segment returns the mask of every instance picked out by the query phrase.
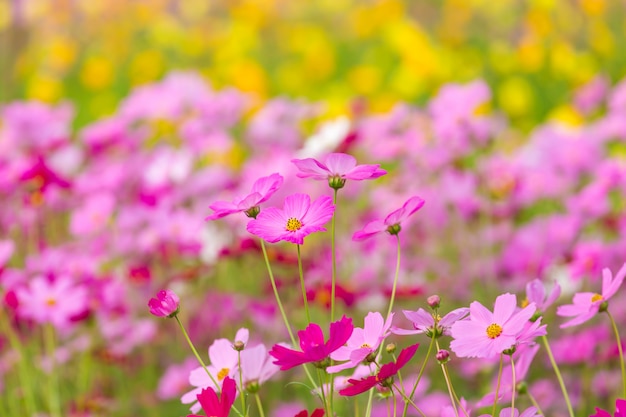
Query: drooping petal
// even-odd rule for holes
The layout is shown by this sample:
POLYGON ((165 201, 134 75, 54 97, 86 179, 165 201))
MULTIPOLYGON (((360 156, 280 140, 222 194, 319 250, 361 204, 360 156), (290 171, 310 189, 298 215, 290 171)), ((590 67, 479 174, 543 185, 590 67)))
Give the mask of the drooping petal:
POLYGON ((408 199, 401 208, 391 213, 385 218, 384 223, 389 226, 401 223, 418 210, 426 203, 421 197, 415 196, 408 199))
POLYGON ((329 169, 325 165, 318 161, 312 158, 307 158, 303 159, 294 159, 290 161, 301 171, 296 174, 300 178, 313 178, 319 180, 324 180, 328 178, 330 174, 329 169))
POLYGON ((386 170, 379 168, 378 164, 374 165, 359 165, 349 171, 345 173, 344 178, 352 180, 360 180, 373 179, 378 178, 387 174, 386 170))
POLYGON ((347 381, 352 385, 339 391, 339 394, 343 396, 354 396, 367 391, 373 387, 378 383, 376 376, 371 376, 360 380, 350 379, 347 381))
POLYGON ((353 241, 361 241, 366 239, 378 233, 386 231, 388 226, 381 220, 375 220, 368 223, 362 230, 355 232, 352 238, 353 241))

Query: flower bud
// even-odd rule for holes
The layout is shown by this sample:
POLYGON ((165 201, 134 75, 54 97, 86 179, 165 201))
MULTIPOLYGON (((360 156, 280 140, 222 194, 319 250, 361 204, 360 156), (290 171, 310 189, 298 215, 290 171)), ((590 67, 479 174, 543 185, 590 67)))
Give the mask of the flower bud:
POLYGON ((437 295, 432 295, 427 298, 427 302, 430 308, 435 309, 439 307, 440 305, 440 297, 437 295))
POLYGON ((180 308, 179 305, 179 298, 172 290, 162 290, 157 293, 156 298, 151 298, 148 304, 150 313, 158 317, 165 317, 174 318, 178 313, 180 308))
POLYGON ((245 213, 247 217, 251 218, 256 219, 256 218, 260 212, 260 207, 258 206, 254 206, 243 212, 245 213))
POLYGON ((396 345, 394 343, 390 343, 386 345, 386 352, 390 354, 394 353, 396 350, 396 345))
POLYGON ((441 364, 447 363, 450 359, 450 355, 449 351, 445 350, 446 349, 442 349, 437 352, 436 357, 437 361, 441 364))
POLYGON ((233 349, 236 351, 240 351, 244 350, 245 346, 244 342, 240 341, 235 341, 235 342, 233 345, 233 349))

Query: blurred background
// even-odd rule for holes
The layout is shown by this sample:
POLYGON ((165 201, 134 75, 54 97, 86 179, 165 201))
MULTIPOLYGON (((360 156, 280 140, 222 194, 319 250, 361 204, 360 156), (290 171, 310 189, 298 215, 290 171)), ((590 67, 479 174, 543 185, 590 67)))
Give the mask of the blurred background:
POLYGON ((387 111, 398 100, 421 104, 444 83, 484 78, 494 91, 493 105, 507 113, 516 126, 527 129, 549 117, 556 117, 576 123, 576 113, 566 104, 573 90, 601 73, 615 82, 626 73, 626 2, 619 0, 514 0, 497 2, 485 0, 388 1, 376 0, 321 0, 313 2, 274 0, 161 0, 139 1, 113 0, 3 0, 0 4, 0 38, 2 53, 0 71, 3 77, 0 101, 28 98, 52 103, 67 99, 76 103, 78 125, 113 112, 119 102, 133 87, 162 78, 167 72, 176 69, 198 69, 214 87, 233 86, 263 99, 279 95, 327 101, 329 113, 344 113, 356 97, 366 98, 372 111, 387 111))

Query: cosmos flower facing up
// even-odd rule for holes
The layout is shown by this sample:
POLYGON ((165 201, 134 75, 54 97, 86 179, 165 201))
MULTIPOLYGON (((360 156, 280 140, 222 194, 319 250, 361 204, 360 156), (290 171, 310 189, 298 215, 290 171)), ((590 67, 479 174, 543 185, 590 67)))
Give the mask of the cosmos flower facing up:
POLYGON ((239 212, 245 212, 247 216, 255 218, 259 211, 259 204, 266 201, 280 188, 283 183, 283 178, 279 173, 274 173, 269 176, 260 178, 253 184, 251 192, 247 195, 236 198, 232 202, 218 201, 208 207, 215 212, 209 216, 204 220, 215 220, 239 212))
POLYGON ((390 379, 397 374, 399 370, 405 366, 412 358, 415 354, 420 344, 415 344, 402 350, 398 356, 397 361, 386 364, 382 366, 377 374, 358 380, 351 379, 347 381, 352 385, 339 391, 339 394, 343 396, 353 396, 367 391, 377 385, 387 387, 391 386, 392 382, 390 379))
POLYGON ((378 219, 369 223, 361 230, 356 232, 353 236, 353 241, 359 241, 364 240, 376 234, 387 231, 389 234, 396 235, 401 231, 401 223, 417 211, 422 208, 425 202, 422 198, 415 196, 408 199, 401 208, 396 210, 391 213, 384 219, 378 219))
POLYGON ((428 337, 432 337, 433 332, 437 336, 446 335, 450 335, 450 328, 452 324, 466 316, 469 312, 469 308, 459 308, 452 311, 441 318, 432 314, 421 308, 416 311, 403 310, 405 317, 412 322, 414 329, 411 330, 394 327, 391 330, 392 333, 400 335, 408 335, 426 333, 428 337))
POLYGON ((274 207, 268 208, 259 213, 256 219, 250 221, 246 227, 249 232, 271 243, 275 243, 282 240, 297 244, 303 244, 305 236, 318 231, 326 231, 324 225, 332 218, 335 208, 332 202, 332 198, 328 196, 323 196, 312 202, 308 195, 296 193, 285 198, 284 206, 282 210, 274 207))
POLYGON ((561 329, 581 324, 587 321, 597 314, 602 308, 606 309, 607 302, 617 291, 620 287, 626 276, 626 264, 624 264, 613 279, 611 271, 607 268, 603 269, 602 294, 587 292, 576 293, 573 298, 573 304, 559 306, 557 309, 557 315, 567 317, 572 317, 574 318, 560 325, 561 329))
POLYGON ((608 412, 600 408, 596 407, 596 413, 590 416, 591 417, 626 417, 626 400, 622 399, 616 399, 616 412, 613 416, 608 412))
POLYGON ((300 340, 300 347, 302 351, 293 350, 277 344, 271 350, 269 354, 276 359, 273 363, 279 366, 281 370, 285 371, 302 364, 314 362, 317 366, 323 367, 326 359, 334 352, 346 343, 350 337, 353 331, 352 319, 343 316, 341 319, 330 324, 330 332, 328 341, 324 342, 324 336, 320 326, 314 323, 310 324, 306 329, 298 332, 298 336, 300 340))
POLYGON ((331 366, 327 368, 327 373, 336 373, 346 369, 353 368, 357 366, 371 354, 374 354, 384 339, 388 336, 393 317, 392 313, 385 322, 380 312, 369 312, 364 320, 364 328, 354 328, 352 334, 346 344, 331 354, 331 358, 336 361, 348 361, 342 364, 331 366))
POLYGON ((386 171, 379 168, 381 165, 357 165, 355 158, 350 155, 341 153, 332 153, 327 155, 323 163, 313 158, 299 159, 293 159, 292 161, 300 171, 297 175, 300 178, 312 178, 318 180, 327 180, 331 188, 338 189, 342 188, 345 184, 346 180, 361 180, 374 179, 386 175, 386 171))
POLYGON ((470 304, 470 314, 468 319, 458 321, 453 324, 450 330, 453 340, 450 345, 451 350, 455 352, 459 357, 474 357, 489 358, 500 354, 513 347, 518 343, 527 323, 536 310, 535 304, 531 304, 516 313, 516 295, 507 293, 497 297, 496 299, 493 313, 476 301, 470 304))
MULTIPOLYGON (((221 395, 219 399, 217 394, 213 388, 208 388, 204 389, 196 396, 207 416, 216 417, 228 417, 230 411, 236 397, 237 391, 236 385, 234 379, 226 377, 222 385, 221 395)), ((186 417, 203 417, 195 414, 193 415, 189 415, 186 417)))
POLYGON ((179 311, 179 298, 173 291, 169 290, 162 290, 157 293, 156 298, 151 298, 148 304, 150 313, 158 317, 168 317, 173 318, 179 311))

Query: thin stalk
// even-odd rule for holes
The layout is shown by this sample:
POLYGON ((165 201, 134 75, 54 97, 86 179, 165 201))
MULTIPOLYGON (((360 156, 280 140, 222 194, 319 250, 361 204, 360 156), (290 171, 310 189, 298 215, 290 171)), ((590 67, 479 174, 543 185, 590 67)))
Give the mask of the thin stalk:
POLYGON ((241 362, 241 351, 237 350, 238 360, 238 368, 240 387, 240 393, 242 412, 243 410, 244 415, 246 415, 246 408, 245 393, 243 383, 242 371, 241 362))
POLYGON ((297 247, 298 265, 300 281, 304 306, 307 319, 307 324, 311 323, 308 301, 306 291, 303 274, 302 262, 300 246, 298 243, 297 247))
POLYGON ((551 350, 547 337, 543 334, 542 339, 543 343, 549 357, 551 363, 556 375, 564 397, 568 410, 570 417, 574 417, 574 414, 570 399, 564 382, 551 350))
POLYGON ((515 366, 512 354, 510 357, 511 362, 512 378, 512 389, 511 410, 511 417, 514 417, 515 404, 516 390, 516 383, 517 385, 516 377, 516 373, 515 366))
MULTIPOLYGON (((317 368, 317 372, 320 385, 320 389, 322 400, 324 405, 325 413, 328 416, 332 416, 330 409, 329 403, 326 398, 326 395, 324 391, 324 381, 321 373, 321 369, 317 368)), ((329 395, 332 395, 332 392, 329 392, 329 395)))
POLYGON ((622 346, 620 337, 616 323, 613 317, 608 310, 604 310, 608 316, 612 326, 616 339, 620 360, 621 371, 622 375, 623 389, 623 394, 622 398, 626 398, 626 371, 622 346))
POLYGON ((277 288, 275 280, 269 261, 266 248, 263 239, 260 239, 262 251, 263 251, 264 258, 269 275, 276 301, 278 306, 285 325, 289 334, 293 347, 297 346, 294 336, 291 329, 291 326, 285 313, 277 288))
POLYGON ((409 398, 403 393, 401 391, 397 386, 398 385, 394 383, 394 385, 393 385, 398 391, 406 402, 407 402, 414 407, 414 409, 424 417, 426 417, 426 416, 416 404, 409 398))
POLYGON ((257 392, 255 395, 257 407, 258 408, 260 417, 265 417, 260 397, 257 392))
POLYGON ((332 263, 331 295, 331 322, 334 322, 335 312, 336 285, 336 254, 335 239, 336 227, 335 225, 337 213, 337 200, 338 190, 334 188, 333 203, 335 207, 331 223, 331 241, 332 263))
POLYGON ((59 386, 57 368, 56 357, 55 336, 53 324, 47 324, 44 326, 46 349, 51 361, 51 367, 48 385, 48 397, 50 412, 53 417, 61 417, 62 415, 59 393, 59 386))
POLYGON ((503 369, 503 356, 502 352, 500 356, 499 367, 498 376, 496 389, 494 397, 494 402, 492 410, 492 417, 495 417, 498 399, 502 373, 503 369))
MULTIPOLYGON (((397 254, 396 267, 390 302, 387 314, 387 319, 389 318, 392 311, 395 299, 395 295, 399 273, 401 256, 401 248, 400 243, 399 234, 396 234, 397 242, 397 254)), ((371 417, 373 396, 373 390, 370 390, 369 393, 366 411, 366 417, 371 417)), ((384 344, 384 339, 380 345, 376 356, 377 361, 382 351, 384 344)))
MULTIPOLYGON (((260 239, 263 254, 266 265, 270 278, 271 283, 277 304, 278 306, 285 325, 291 340, 292 346, 296 347, 298 345, 292 332, 291 327, 280 298, 271 266, 269 262, 269 258, 267 252, 264 242, 264 240, 260 239)), ((309 370, 305 364, 303 367, 307 376, 314 388, 317 386, 309 370)))
POLYGON ((220 385, 215 379, 210 372, 198 353, 190 339, 186 330, 185 329, 178 316, 174 316, 188 344, 196 358, 212 381, 217 389, 219 389, 220 385))
POLYGON ((534 397, 528 390, 526 393, 526 394, 533 405, 537 410, 537 412, 541 415, 545 415, 541 409, 539 405, 534 397))
POLYGON ((393 416, 396 417, 397 415, 397 401, 394 390, 393 389, 391 390, 393 401, 393 416))
MULTIPOLYGON (((425 357, 411 392, 409 398, 413 398, 417 388, 419 381, 420 381, 431 353, 433 348, 436 336, 435 332, 433 332, 432 335, 428 350, 425 357)), ((403 417, 406 417, 407 412, 408 408, 408 402, 405 402, 403 413, 403 417)))

